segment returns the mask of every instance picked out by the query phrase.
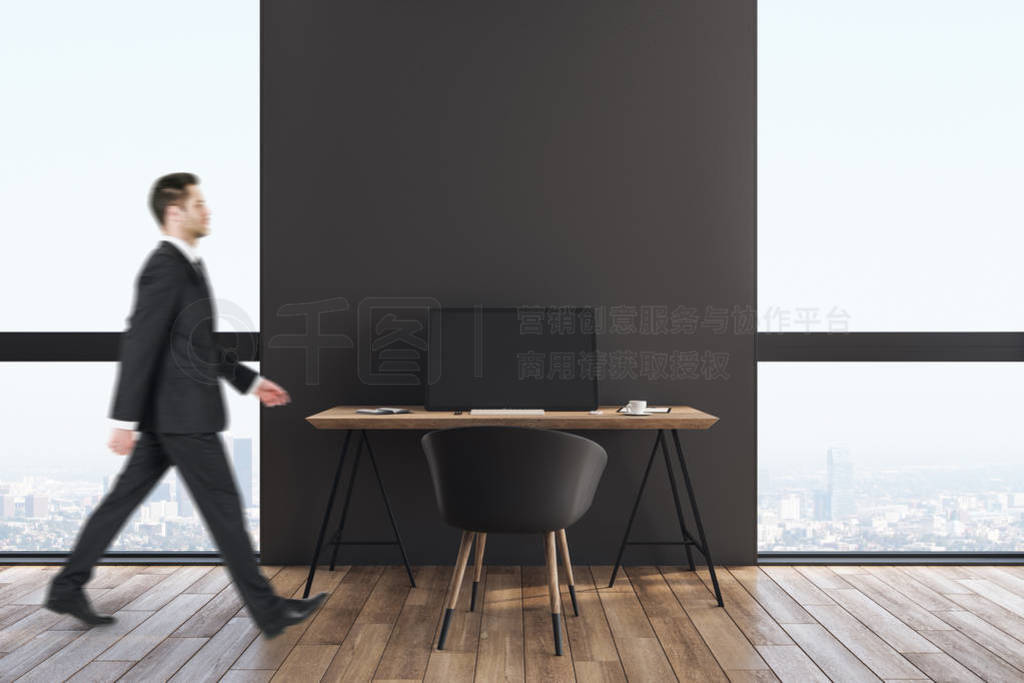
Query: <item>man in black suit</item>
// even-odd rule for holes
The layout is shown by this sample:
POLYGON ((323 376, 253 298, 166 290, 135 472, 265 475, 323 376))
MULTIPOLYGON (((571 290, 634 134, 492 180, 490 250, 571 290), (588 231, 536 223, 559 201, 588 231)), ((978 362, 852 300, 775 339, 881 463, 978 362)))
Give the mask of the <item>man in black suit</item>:
POLYGON ((287 404, 291 399, 284 389, 238 362, 238 357, 215 341, 213 299, 201 260, 195 254, 196 241, 209 233, 209 212, 198 186, 198 177, 188 173, 177 173, 158 178, 151 191, 150 206, 164 236, 158 247, 150 254, 138 276, 134 309, 120 345, 120 367, 110 414, 114 426, 108 447, 119 455, 131 454, 115 485, 87 521, 64 567, 51 584, 46 606, 52 610, 73 615, 90 624, 111 623, 114 618, 96 614, 82 591, 96 564, 129 516, 173 464, 187 485, 256 624, 269 638, 307 617, 325 600, 325 593, 303 601, 278 597, 258 568, 220 433, 225 427, 225 413, 219 380, 222 376, 240 393, 255 393, 266 407, 287 404))

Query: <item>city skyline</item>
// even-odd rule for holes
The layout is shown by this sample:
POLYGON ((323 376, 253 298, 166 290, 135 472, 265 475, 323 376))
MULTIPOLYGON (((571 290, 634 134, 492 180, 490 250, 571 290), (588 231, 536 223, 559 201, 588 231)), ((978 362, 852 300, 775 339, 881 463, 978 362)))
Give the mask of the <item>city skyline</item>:
POLYGON ((1018 552, 1024 548, 1024 464, 899 465, 895 463, 883 468, 858 468, 855 453, 847 448, 826 448, 820 468, 783 468, 761 476, 758 499, 758 551, 825 552, 1018 552))
MULTIPOLYGON (((114 484, 115 476, 104 474, 88 480, 58 480, 33 475, 14 481, 0 476, 0 551, 64 551, 70 548, 83 522, 114 484)), ((154 488, 128 521, 111 546, 111 551, 216 551, 215 547, 176 469, 172 468, 154 488)), ((258 480, 252 474, 253 437, 227 434, 225 440, 254 547, 259 548, 258 480)))

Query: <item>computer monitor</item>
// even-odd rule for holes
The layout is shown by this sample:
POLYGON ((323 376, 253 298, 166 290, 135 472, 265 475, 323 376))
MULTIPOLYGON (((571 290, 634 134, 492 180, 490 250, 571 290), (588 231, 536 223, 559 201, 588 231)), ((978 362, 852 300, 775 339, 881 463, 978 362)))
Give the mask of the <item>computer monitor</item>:
POLYGON ((548 309, 525 308, 466 307, 462 308, 431 308, 428 318, 428 366, 425 405, 426 410, 516 409, 593 410, 599 405, 596 366, 596 340, 592 307, 560 307, 552 310, 559 324, 555 333, 548 323, 548 309))

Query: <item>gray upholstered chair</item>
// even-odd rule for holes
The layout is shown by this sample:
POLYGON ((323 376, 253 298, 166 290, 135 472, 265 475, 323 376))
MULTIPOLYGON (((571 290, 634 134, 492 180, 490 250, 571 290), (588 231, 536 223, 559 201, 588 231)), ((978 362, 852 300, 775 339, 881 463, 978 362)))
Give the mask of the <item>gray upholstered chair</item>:
POLYGON ((515 426, 470 426, 432 431, 422 436, 421 443, 427 458, 440 511, 445 522, 464 531, 449 587, 448 599, 437 648, 443 650, 450 621, 456 605, 472 546, 476 540, 476 570, 470 609, 474 610, 486 538, 488 533, 536 533, 544 535, 552 620, 556 655, 562 655, 561 614, 555 539, 559 544, 575 615, 579 615, 565 530, 581 518, 589 509, 608 459, 603 446, 583 437, 563 432, 515 426))

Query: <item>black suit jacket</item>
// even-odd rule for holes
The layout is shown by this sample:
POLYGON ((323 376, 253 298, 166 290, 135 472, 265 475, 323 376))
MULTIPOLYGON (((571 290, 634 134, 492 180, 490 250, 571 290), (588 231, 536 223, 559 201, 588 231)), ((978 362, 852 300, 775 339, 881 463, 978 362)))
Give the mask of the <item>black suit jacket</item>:
POLYGON ((222 431, 226 425, 224 403, 218 378, 225 377, 240 393, 248 390, 257 373, 238 362, 237 355, 216 343, 214 335, 215 316, 211 293, 204 277, 179 249, 165 240, 149 256, 137 277, 135 305, 129 320, 129 329, 120 337, 120 364, 109 418, 137 422, 138 430, 168 433, 209 433, 222 431))

